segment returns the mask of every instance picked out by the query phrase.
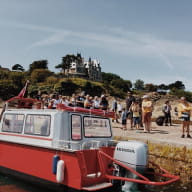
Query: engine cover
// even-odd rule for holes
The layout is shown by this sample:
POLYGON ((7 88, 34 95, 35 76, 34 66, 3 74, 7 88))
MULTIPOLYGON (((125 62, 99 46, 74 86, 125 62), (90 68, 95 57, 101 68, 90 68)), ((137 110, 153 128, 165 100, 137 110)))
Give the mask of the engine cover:
POLYGON ((125 165, 136 169, 138 167, 144 167, 147 165, 148 161, 148 149, 146 144, 141 142, 135 141, 121 141, 123 142, 119 142, 116 146, 114 154, 114 159, 118 160, 119 161, 125 165))

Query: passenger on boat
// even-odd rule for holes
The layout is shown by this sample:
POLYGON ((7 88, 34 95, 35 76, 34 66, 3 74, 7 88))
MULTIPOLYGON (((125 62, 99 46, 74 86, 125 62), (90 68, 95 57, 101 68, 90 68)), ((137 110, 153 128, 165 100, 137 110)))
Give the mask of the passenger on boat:
POLYGON ((53 94, 52 96, 51 94, 51 98, 48 106, 49 109, 56 109, 57 105, 60 103, 59 96, 60 95, 57 95, 53 94))
POLYGON ((84 91, 82 92, 81 93, 77 98, 76 103, 77 101, 77 106, 80 107, 84 107, 85 96, 85 92, 84 91))
POLYGON ((44 109, 48 108, 50 100, 50 99, 49 95, 45 94, 41 96, 41 101, 42 99, 43 104, 44 108, 43 106, 44 109))
POLYGON ((90 95, 86 95, 84 103, 84 108, 88 109, 92 108, 92 97, 90 95))
POLYGON ((94 109, 99 109, 100 107, 100 98, 99 100, 98 96, 95 96, 92 103, 94 109))
POLYGON ((69 102, 66 96, 62 96, 61 104, 63 104, 67 106, 69 105, 69 102))
POLYGON ((74 92, 69 100, 69 106, 74 107, 78 106, 77 105, 77 97, 75 93, 74 92))
POLYGON ((101 98, 100 105, 100 109, 104 110, 108 110, 109 104, 107 99, 105 95, 102 95, 101 98))

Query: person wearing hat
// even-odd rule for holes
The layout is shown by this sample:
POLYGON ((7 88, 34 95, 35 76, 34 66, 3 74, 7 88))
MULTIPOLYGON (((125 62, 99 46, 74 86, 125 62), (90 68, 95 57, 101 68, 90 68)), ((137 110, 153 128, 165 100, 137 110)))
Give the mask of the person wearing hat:
POLYGON ((184 138, 185 136, 185 128, 187 133, 187 138, 191 138, 190 133, 189 135, 190 129, 190 117, 192 109, 190 104, 187 101, 185 97, 181 97, 180 102, 178 105, 177 110, 178 108, 178 116, 179 118, 182 122, 182 133, 181 138, 184 138))
POLYGON ((151 129, 151 119, 153 108, 153 104, 148 95, 145 95, 141 98, 143 99, 142 104, 142 120, 144 127, 144 132, 146 133, 150 133, 151 129))
POLYGON ((108 110, 109 104, 107 99, 105 95, 101 95, 101 99, 99 104, 100 108, 100 109, 104 110, 108 110))

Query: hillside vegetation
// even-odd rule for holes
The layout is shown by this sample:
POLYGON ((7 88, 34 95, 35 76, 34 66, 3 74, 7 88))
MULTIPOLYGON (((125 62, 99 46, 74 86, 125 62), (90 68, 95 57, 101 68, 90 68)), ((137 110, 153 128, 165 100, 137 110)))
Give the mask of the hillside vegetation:
POLYGON ((184 96, 190 101, 192 101, 192 93, 185 90, 185 85, 181 81, 177 81, 168 85, 163 84, 157 85, 150 83, 144 83, 144 81, 139 79, 134 82, 134 83, 129 80, 125 80, 118 75, 112 73, 108 73, 102 72, 102 81, 98 82, 92 81, 87 77, 81 78, 77 78, 71 77, 67 74, 62 72, 58 73, 51 72, 48 68, 48 62, 46 60, 42 60, 36 61, 29 65, 29 70, 25 71, 21 65, 17 64, 12 67, 12 70, 5 68, 0 67, 0 99, 5 100, 17 95, 24 86, 26 81, 28 80, 30 81, 30 85, 28 89, 27 96, 35 98, 38 93, 41 92, 41 94, 49 94, 57 92, 59 94, 63 95, 70 96, 74 93, 79 93, 83 91, 87 94, 93 96, 98 95, 105 94, 109 96, 115 96, 121 99, 125 99, 128 91, 132 90, 135 95, 139 97, 147 93, 152 92, 157 92, 158 90, 162 90, 169 93, 169 95, 178 97, 184 96))

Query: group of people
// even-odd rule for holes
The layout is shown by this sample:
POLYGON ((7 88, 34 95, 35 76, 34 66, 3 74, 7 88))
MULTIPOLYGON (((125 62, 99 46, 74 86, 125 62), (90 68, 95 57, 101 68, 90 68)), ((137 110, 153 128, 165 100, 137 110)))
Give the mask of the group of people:
MULTIPOLYGON (((131 92, 128 92, 128 95, 126 99, 126 108, 123 108, 121 119, 122 119, 122 128, 123 130, 127 130, 127 119, 130 120, 130 129, 132 129, 135 125, 136 129, 140 129, 141 125, 144 129, 145 134, 146 133, 150 133, 151 129, 152 114, 154 107, 153 108, 153 103, 149 96, 148 95, 144 95, 141 99, 138 99, 133 96, 131 92)), ((192 111, 192 107, 185 97, 181 97, 179 103, 175 109, 174 108, 176 115, 177 113, 178 118, 182 123, 182 133, 181 138, 185 138, 185 132, 187 138, 191 138, 190 131, 190 118, 192 111)), ((167 100, 162 107, 162 111, 164 115, 164 122, 165 126, 169 126, 168 125, 172 126, 171 112, 172 108, 170 104, 169 100, 167 100)))
POLYGON ((122 121, 122 128, 123 130, 127 130, 127 118, 130 122, 130 128, 133 129, 133 127, 136 127, 136 129, 140 129, 140 127, 144 127, 144 131, 145 133, 149 133, 151 130, 151 119, 153 108, 153 104, 148 95, 144 95, 141 99, 139 98, 135 98, 130 91, 128 94, 126 100, 126 106, 127 107, 123 108, 121 117, 122 121))
POLYGON ((52 94, 49 96, 47 95, 40 98, 39 96, 38 99, 42 100, 44 104, 44 108, 55 109, 56 109, 58 104, 63 104, 67 106, 77 107, 81 107, 89 109, 97 109, 108 110, 109 106, 109 103, 106 96, 104 94, 99 97, 97 96, 93 97, 87 94, 86 96, 85 93, 86 92, 83 92, 79 94, 72 94, 72 96, 70 97, 64 96, 57 94, 52 94))
POLYGON ((135 126, 137 130, 138 128, 139 130, 140 126, 144 126, 144 132, 150 132, 151 118, 153 106, 151 101, 147 95, 145 95, 142 99, 144 100, 138 99, 137 99, 133 96, 131 92, 128 92, 128 96, 125 101, 125 105, 123 105, 119 102, 117 100, 115 96, 111 103, 110 104, 107 98, 103 93, 100 97, 96 96, 93 97, 89 95, 85 95, 84 91, 79 94, 74 94, 73 93, 71 97, 64 96, 57 94, 53 94, 44 96, 40 96, 40 94, 38 94, 37 99, 42 100, 44 104, 44 108, 55 109, 56 109, 58 104, 63 104, 67 106, 77 107, 81 107, 89 109, 95 109, 110 110, 114 112, 115 116, 115 118, 111 120, 116 122, 118 123, 122 122, 123 130, 127 130, 127 119, 130 119, 131 129, 135 126))
MULTIPOLYGON (((175 106, 174 112, 175 111, 176 116, 178 116, 178 118, 182 123, 182 133, 181 138, 184 138, 185 136, 185 132, 187 133, 186 137, 189 138, 191 138, 190 131, 190 118, 192 110, 192 106, 189 103, 185 97, 181 97, 180 100, 180 101, 176 108, 175 106)), ((169 126, 168 125, 172 126, 171 113, 172 108, 169 102, 170 101, 166 101, 164 105, 163 106, 162 110, 164 114, 164 118, 165 126, 169 126)))
MULTIPOLYGON (((122 124, 122 129, 127 131, 127 122, 130 121, 130 129, 136 128, 137 129, 143 128, 145 133, 150 133, 151 129, 151 125, 153 108, 153 103, 149 96, 145 95, 141 98, 137 98, 129 91, 126 98, 124 106, 116 100, 115 96, 110 104, 107 98, 104 94, 99 97, 95 96, 93 97, 87 94, 87 96, 84 91, 78 95, 74 94, 70 97, 64 96, 57 94, 53 94, 49 96, 43 97, 42 98, 38 97, 40 99, 44 102, 44 108, 56 109, 58 104, 63 104, 67 106, 80 107, 91 109, 113 110, 116 116, 111 120, 122 124)), ((175 108, 175 112, 178 116, 178 117, 182 122, 182 133, 181 137, 184 138, 185 136, 185 132, 187 133, 186 137, 191 139, 190 132, 190 115, 192 111, 192 107, 187 101, 185 97, 181 97, 179 105, 175 108)), ((171 112, 172 108, 169 101, 167 100, 162 107, 162 111, 164 115, 164 120, 165 126, 172 125, 171 116, 171 112)))

